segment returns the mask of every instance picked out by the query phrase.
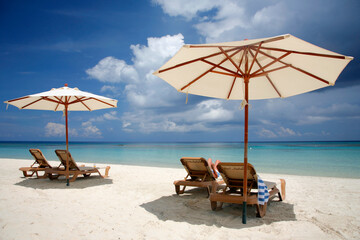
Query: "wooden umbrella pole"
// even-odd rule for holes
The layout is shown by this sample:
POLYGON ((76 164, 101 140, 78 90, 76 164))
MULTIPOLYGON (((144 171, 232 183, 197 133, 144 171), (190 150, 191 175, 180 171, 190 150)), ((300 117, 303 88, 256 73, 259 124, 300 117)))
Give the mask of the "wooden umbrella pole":
POLYGON ((243 190, 243 216, 242 220, 243 224, 246 224, 247 206, 247 175, 248 155, 248 100, 249 96, 248 95, 248 91, 249 77, 245 77, 244 79, 245 87, 245 99, 246 103, 245 108, 245 123, 244 132, 244 171, 243 190))
POLYGON ((69 159, 68 155, 69 157, 68 150, 69 152, 68 143, 68 112, 67 97, 65 100, 65 109, 66 125, 66 151, 67 149, 66 158, 66 174, 67 184, 65 185, 69 186, 69 159))

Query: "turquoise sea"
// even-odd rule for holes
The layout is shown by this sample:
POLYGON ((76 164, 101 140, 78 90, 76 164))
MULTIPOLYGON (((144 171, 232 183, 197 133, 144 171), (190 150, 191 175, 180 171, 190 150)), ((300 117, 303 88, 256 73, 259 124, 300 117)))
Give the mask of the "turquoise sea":
MULTIPOLYGON (((258 173, 276 173, 297 175, 316 176, 342 177, 349 178, 360 178, 360 142, 254 142, 249 144, 249 150, 248 154, 249 162, 254 165, 258 173)), ((180 161, 180 157, 197 157, 212 158, 214 162, 217 159, 224 162, 243 162, 243 143, 143 143, 71 142, 69 148, 71 153, 77 162, 103 163, 135 165, 161 167, 182 168, 180 161)), ((0 158, 33 159, 28 150, 30 148, 40 148, 48 160, 58 160, 53 150, 58 149, 65 149, 65 144, 62 142, 0 142, 0 158)))

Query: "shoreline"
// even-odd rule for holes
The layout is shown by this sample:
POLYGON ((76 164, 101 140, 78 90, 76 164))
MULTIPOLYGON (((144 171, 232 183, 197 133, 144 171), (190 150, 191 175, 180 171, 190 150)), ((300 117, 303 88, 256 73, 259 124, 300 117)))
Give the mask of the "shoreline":
MULTIPOLYGON (((86 162, 80 161, 75 163, 84 164, 87 166, 93 166, 94 164, 98 166, 102 166, 113 165, 117 166, 140 167, 159 168, 164 169, 182 169, 184 170, 182 164, 181 166, 180 160, 177 167, 173 166, 161 166, 141 165, 136 164, 120 163, 104 163, 106 162, 98 163, 86 162)), ((268 172, 264 171, 266 172, 256 172, 259 174, 264 175, 262 174, 270 175, 289 176, 310 177, 328 178, 345 179, 360 179, 360 177, 349 177, 343 176, 345 177, 332 176, 312 175, 296 174, 276 172, 268 172)), ((1 158, 0 156, 0 161, 2 160, 9 159, 17 161, 26 161, 33 162, 34 160, 30 158, 26 159, 14 158, 1 158)), ((55 166, 60 163, 59 161, 49 160, 47 161, 54 166, 55 166)))
POLYGON ((185 169, 121 165, 100 163, 95 165, 102 167, 110 164, 109 178, 101 179, 95 174, 88 178, 80 177, 67 188, 65 178, 52 181, 47 179, 24 178, 18 168, 27 166, 31 164, 29 160, 0 159, 0 164, 6 169, 0 176, 0 183, 2 187, 0 194, 0 235, 3 240, 24 238, 29 239, 56 239, 166 239, 275 239, 357 239, 360 235, 360 207, 358 203, 360 199, 360 179, 347 179, 323 177, 304 177, 291 175, 261 174, 262 179, 273 181, 284 177, 286 181, 286 199, 282 202, 272 201, 264 218, 255 218, 255 207, 248 207, 248 222, 245 226, 241 222, 241 205, 225 204, 222 210, 212 211, 205 189, 189 188, 184 195, 176 196, 173 181, 184 178, 186 174, 185 169))

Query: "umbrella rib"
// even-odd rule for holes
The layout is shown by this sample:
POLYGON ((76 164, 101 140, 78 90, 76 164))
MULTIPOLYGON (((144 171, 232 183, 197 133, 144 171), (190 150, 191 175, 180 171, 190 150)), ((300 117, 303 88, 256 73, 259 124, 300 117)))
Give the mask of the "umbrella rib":
POLYGON ((274 48, 266 47, 262 47, 262 49, 275 51, 288 52, 296 54, 309 55, 313 56, 324 57, 340 59, 345 59, 348 57, 344 56, 334 55, 328 54, 324 54, 308 52, 303 52, 290 50, 274 48))
MULTIPOLYGON (((224 58, 221 62, 216 65, 215 64, 203 59, 202 61, 207 63, 211 65, 213 65, 213 67, 208 70, 184 86, 180 89, 180 91, 184 90, 186 88, 191 85, 198 80, 210 72, 214 72, 212 71, 217 67, 223 68, 219 66, 227 60, 227 58, 224 58)), ((234 52, 234 53, 230 55, 231 57, 241 51, 241 49, 238 49, 238 50, 234 52)))
MULTIPOLYGON (((265 75, 265 76, 270 83, 271 85, 278 95, 278 96, 282 98, 282 96, 277 88, 271 79, 268 75, 265 75)), ((263 72, 264 72, 263 68, 257 59, 256 60, 257 65, 261 68, 263 72)), ((253 54, 250 49, 250 53, 253 57, 253 54)))
MULTIPOLYGON (((233 82, 227 97, 227 99, 229 99, 233 89, 235 82, 237 77, 235 76, 233 80, 233 82)), ((242 56, 240 61, 239 62, 239 66, 238 67, 240 68, 242 61, 245 51, 244 52, 242 56)))
MULTIPOLYGON (((327 84, 330 84, 330 82, 323 79, 315 75, 304 70, 287 63, 279 60, 279 62, 290 67, 307 75, 318 80, 327 84)), ((265 53, 265 52, 260 51, 260 53, 266 56, 275 60, 276 58, 270 55, 265 53)))
POLYGON ((42 97, 38 99, 20 108, 20 109, 24 109, 29 106, 33 104, 42 100, 43 100, 44 97, 42 97))
POLYGON ((5 103, 9 103, 15 101, 22 100, 30 97, 28 96, 24 96, 26 97, 22 97, 10 100, 6 101, 5 102, 5 103))
MULTIPOLYGON (((80 98, 79 98, 75 96, 76 99, 74 101, 70 102, 69 101, 69 105, 77 103, 81 101, 85 98, 87 97, 84 96, 80 98)), ((84 101, 87 100, 89 99, 85 99, 84 101)))
POLYGON ((253 58, 253 60, 251 64, 249 69, 249 73, 250 73, 254 64, 256 58, 258 54, 262 44, 264 43, 262 41, 257 48, 255 55, 253 58))
POLYGON ((223 67, 218 64, 216 66, 216 64, 206 60, 201 60, 206 63, 214 66, 228 72, 234 74, 232 75, 236 75, 240 77, 244 77, 243 76, 227 68, 223 67))
POLYGON ((57 98, 59 102, 58 103, 55 109, 56 112, 57 110, 57 109, 62 101, 62 98, 63 96, 60 97, 60 100, 59 98, 55 96, 56 100, 57 98))
POLYGON ((42 97, 38 99, 20 108, 20 109, 24 109, 29 106, 39 101, 44 100, 53 102, 58 103, 58 102, 52 99, 50 99, 47 97, 42 97))
POLYGON ((242 76, 229 73, 217 71, 212 70, 211 72, 213 73, 225 75, 229 76, 242 78, 242 76))
MULTIPOLYGON (((81 103, 90 111, 92 110, 81 100, 85 97, 80 98, 79 99, 76 95, 75 98, 81 103)), ((86 98, 85 101, 87 100, 86 98)), ((74 102, 70 103, 71 104, 74 102)))
POLYGON ((239 68, 236 63, 235 63, 231 57, 229 57, 229 55, 224 51, 222 47, 219 47, 220 50, 226 57, 235 67, 239 72, 240 70, 240 72, 243 76, 245 74, 241 71, 240 66, 239 68))
POLYGON ((289 51, 288 53, 286 53, 280 57, 275 59, 275 60, 271 62, 263 67, 259 69, 253 73, 252 72, 251 76, 255 76, 258 72, 263 70, 277 62, 282 59, 289 55, 290 55, 289 51))
POLYGON ((280 70, 286 68, 290 67, 286 65, 285 65, 277 68, 276 68, 266 71, 265 72, 264 69, 262 73, 254 74, 256 75, 251 75, 252 78, 254 78, 266 75, 272 72, 280 70))
POLYGON ((230 90, 228 94, 227 99, 229 99, 231 94, 236 80, 236 76, 235 76, 232 83, 230 90))
POLYGON ((108 105, 112 107, 116 107, 116 106, 101 100, 96 98, 91 97, 85 100, 89 100, 92 99, 100 102, 104 104, 108 105))
MULTIPOLYGON (((222 54, 221 52, 216 52, 218 53, 211 54, 207 56, 202 57, 185 62, 181 63, 171 67, 164 69, 158 71, 158 73, 161 73, 172 69, 186 65, 194 62, 202 60, 208 58, 216 56, 222 54)), ((236 47, 232 48, 224 51, 229 52, 236 50, 244 48, 242 47, 236 47)))

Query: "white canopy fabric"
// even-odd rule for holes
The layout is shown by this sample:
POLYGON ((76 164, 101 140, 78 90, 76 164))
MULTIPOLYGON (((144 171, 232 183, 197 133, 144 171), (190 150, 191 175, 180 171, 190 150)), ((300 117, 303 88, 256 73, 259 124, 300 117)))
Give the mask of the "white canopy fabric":
POLYGON ((186 93, 224 99, 244 100, 244 86, 243 81, 246 72, 249 78, 249 100, 256 99, 284 98, 311 91, 321 88, 334 85, 336 80, 342 71, 353 58, 336 53, 314 45, 288 34, 275 37, 211 44, 185 45, 165 64, 154 74, 167 82, 179 91, 186 93))
POLYGON ((54 88, 49 91, 44 92, 30 95, 23 97, 11 100, 5 101, 5 103, 13 105, 21 109, 47 110, 58 111, 64 111, 67 104, 68 108, 68 111, 91 111, 100 109, 113 108, 117 106, 117 100, 112 99, 105 97, 82 91, 77 88, 70 88, 65 86, 57 89, 54 88))

